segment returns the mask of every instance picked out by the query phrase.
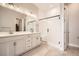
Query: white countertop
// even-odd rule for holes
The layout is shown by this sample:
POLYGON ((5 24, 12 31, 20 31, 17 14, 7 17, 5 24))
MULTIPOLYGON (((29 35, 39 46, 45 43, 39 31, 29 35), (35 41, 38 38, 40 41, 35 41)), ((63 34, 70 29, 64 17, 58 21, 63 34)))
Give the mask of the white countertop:
POLYGON ((32 32, 34 33, 30 32, 13 32, 13 34, 11 34, 8 32, 0 32, 0 37, 6 37, 19 35, 29 34, 33 34, 38 32, 32 32))

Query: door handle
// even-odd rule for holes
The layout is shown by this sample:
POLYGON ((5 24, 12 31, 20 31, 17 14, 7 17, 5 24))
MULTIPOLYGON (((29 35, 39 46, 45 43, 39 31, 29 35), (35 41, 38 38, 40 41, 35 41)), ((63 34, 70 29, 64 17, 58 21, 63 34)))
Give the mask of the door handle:
POLYGON ((49 28, 47 28, 47 32, 49 32, 49 28))

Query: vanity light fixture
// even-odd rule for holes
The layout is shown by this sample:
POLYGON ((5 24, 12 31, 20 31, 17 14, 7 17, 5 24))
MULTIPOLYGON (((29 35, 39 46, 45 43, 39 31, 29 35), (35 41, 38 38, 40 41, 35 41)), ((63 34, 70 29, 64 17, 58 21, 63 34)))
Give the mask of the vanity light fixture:
POLYGON ((37 16, 33 14, 32 13, 32 12, 27 11, 23 11, 22 9, 17 7, 14 3, 0 3, 0 7, 1 6, 14 10, 27 15, 32 17, 37 18, 37 16))

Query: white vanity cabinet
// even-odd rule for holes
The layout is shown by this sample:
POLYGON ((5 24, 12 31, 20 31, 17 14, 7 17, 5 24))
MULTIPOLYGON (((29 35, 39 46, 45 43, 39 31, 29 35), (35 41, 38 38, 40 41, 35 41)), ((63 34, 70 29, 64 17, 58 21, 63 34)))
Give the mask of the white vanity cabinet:
POLYGON ((40 34, 36 34, 36 33, 32 35, 32 46, 33 48, 39 45, 40 45, 41 41, 40 40, 40 34))
POLYGON ((7 37, 9 38, 5 37, 6 38, 0 38, 0 42, 1 40, 0 45, 0 57, 1 55, 4 56, 8 56, 12 55, 10 56, 19 55, 25 52, 26 50, 25 45, 26 47, 25 41, 27 40, 25 40, 23 35, 19 36, 7 37), (3 41, 4 41, 4 42, 3 43, 3 41))
POLYGON ((14 56, 15 54, 14 42, 15 41, 8 42, 9 44, 9 56, 14 56))
POLYGON ((25 39, 21 37, 19 38, 21 39, 16 38, 19 39, 14 42, 15 48, 15 55, 19 55, 25 52, 26 51, 25 48, 26 44, 25 46, 25 39))
POLYGON ((41 44, 40 38, 40 34, 38 33, 35 33, 27 35, 26 40, 26 51, 30 50, 30 49, 34 48, 39 45, 41 44))
POLYGON ((10 56, 14 55, 14 42, 12 41, 10 42, 0 43, 0 56, 9 56, 12 55, 10 56))
POLYGON ((26 42, 26 51, 30 50, 32 47, 32 43, 31 45, 32 41, 32 34, 28 34, 30 35, 27 35, 26 42))
POLYGON ((0 37, 0 56, 15 56, 20 55, 26 52, 39 45, 40 45, 41 41, 40 40, 40 35, 37 33, 33 33, 31 34, 26 34, 14 36, 4 37, 0 37))

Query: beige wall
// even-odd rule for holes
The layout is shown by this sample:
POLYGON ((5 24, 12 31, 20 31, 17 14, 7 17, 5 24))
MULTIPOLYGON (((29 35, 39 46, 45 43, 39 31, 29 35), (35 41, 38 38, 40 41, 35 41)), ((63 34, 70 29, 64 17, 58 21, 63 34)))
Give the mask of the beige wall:
POLYGON ((69 44, 75 46, 79 47, 79 4, 75 3, 77 4, 71 3, 73 4, 69 4, 69 44))

